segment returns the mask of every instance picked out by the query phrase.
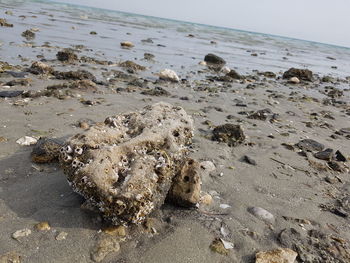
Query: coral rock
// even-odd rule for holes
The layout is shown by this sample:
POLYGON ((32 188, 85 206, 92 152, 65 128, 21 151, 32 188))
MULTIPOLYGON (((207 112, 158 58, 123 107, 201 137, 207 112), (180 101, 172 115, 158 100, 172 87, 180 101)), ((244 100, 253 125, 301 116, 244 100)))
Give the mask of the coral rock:
POLYGON ((59 152, 61 147, 63 146, 63 142, 57 139, 45 138, 40 138, 33 149, 31 154, 31 158, 33 162, 38 163, 48 163, 58 159, 59 152))
POLYGON ((235 146, 245 140, 245 136, 242 129, 239 125, 229 124, 225 124, 223 125, 217 126, 213 131, 213 135, 212 139, 215 141, 223 142, 227 143, 230 147, 235 146))
POLYGON ((197 204, 200 200, 201 182, 200 173, 201 171, 200 164, 196 161, 192 159, 187 159, 183 166, 181 170, 178 175, 174 179, 173 184, 168 194, 167 199, 171 202, 178 205, 183 206, 193 206, 197 204))
POLYGON ((35 61, 31 66, 28 71, 33 74, 39 75, 40 74, 49 74, 53 73, 53 68, 50 66, 42 62, 38 61, 35 61))
POLYGON ((188 147, 193 135, 193 121, 181 107, 175 107, 166 103, 157 103, 151 106, 145 107, 142 111, 122 114, 107 118, 104 123, 100 123, 93 126, 88 130, 74 136, 61 148, 60 157, 60 162, 66 175, 73 189, 95 204, 107 219, 111 220, 115 224, 123 222, 141 223, 149 213, 163 204, 174 177, 180 170, 188 151, 188 147))
POLYGON ((312 81, 313 75, 312 71, 308 70, 309 69, 304 69, 290 68, 290 69, 283 73, 283 79, 290 79, 293 77, 297 77, 299 80, 312 81))
POLYGON ((73 62, 78 60, 78 56, 71 50, 70 49, 66 49, 62 51, 59 51, 56 55, 56 56, 59 61, 66 62, 73 62))
POLYGON ((298 254, 294 251, 290 249, 286 248, 279 248, 274 250, 263 252, 258 252, 256 255, 256 259, 255 263, 294 263, 298 254))

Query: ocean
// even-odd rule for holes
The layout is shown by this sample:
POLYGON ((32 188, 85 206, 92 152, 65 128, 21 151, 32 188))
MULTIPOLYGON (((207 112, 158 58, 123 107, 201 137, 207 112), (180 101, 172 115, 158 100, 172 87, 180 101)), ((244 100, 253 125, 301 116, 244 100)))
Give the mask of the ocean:
POLYGON ((115 11, 39 0, 25 1, 0 0, 1 17, 5 18, 11 23, 15 24, 15 28, 0 28, 0 46, 1 60, 19 64, 23 58, 30 60, 35 60, 35 55, 42 55, 49 59, 54 59, 43 45, 48 43, 50 46, 69 47, 82 44, 86 47, 82 53, 110 61, 133 60, 141 60, 144 53, 151 53, 156 55, 156 62, 151 69, 155 71, 162 68, 171 68, 180 73, 199 70, 198 64, 208 52, 224 57, 230 68, 235 68, 240 74, 249 74, 254 70, 280 72, 292 67, 307 68, 320 75, 331 75, 335 77, 344 77, 350 75, 350 49, 348 48, 307 41, 205 25, 146 16, 115 11), (19 36, 23 31, 37 26, 39 30, 35 39, 32 44, 19 36), (136 47, 131 50, 120 49, 120 41, 132 41, 136 47), (5 10, 13 10, 13 16, 4 14, 5 10), (22 22, 18 24, 16 16, 22 16, 22 22), (90 35, 90 31, 95 31, 98 35, 90 35), (27 44, 28 53, 22 50, 27 44), (35 52, 31 49, 34 44, 35 52))

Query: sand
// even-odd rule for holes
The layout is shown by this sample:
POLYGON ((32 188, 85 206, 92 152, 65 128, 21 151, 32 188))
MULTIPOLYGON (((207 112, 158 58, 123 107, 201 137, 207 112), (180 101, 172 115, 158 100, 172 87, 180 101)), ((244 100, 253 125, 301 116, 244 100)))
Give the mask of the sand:
MULTIPOLYGON (((95 122, 104 121, 105 117, 125 112, 138 110, 147 105, 162 101, 183 107, 195 120, 195 133, 190 156, 201 161, 212 161, 218 169, 202 178, 202 191, 214 197, 211 206, 200 205, 198 209, 185 209, 166 204, 150 216, 153 218, 151 231, 145 227, 131 227, 125 241, 120 243, 120 251, 109 254, 102 262, 254 262, 256 252, 284 246, 278 237, 282 230, 293 228, 302 234, 301 240, 307 240, 311 229, 339 239, 335 243, 347 248, 350 237, 349 216, 341 216, 329 211, 337 199, 349 196, 350 186, 348 160, 343 171, 319 170, 309 164, 307 157, 297 153, 299 149, 290 150, 281 144, 294 144, 305 138, 313 139, 348 156, 350 152, 349 136, 343 133, 333 136, 340 129, 350 127, 349 114, 350 93, 349 82, 343 78, 335 80, 331 83, 322 82, 318 76, 311 82, 292 84, 280 78, 265 78, 256 74, 243 80, 224 82, 206 80, 206 76, 213 76, 217 74, 204 67, 181 83, 158 81, 156 76, 146 77, 137 72, 131 74, 132 78, 148 81, 143 84, 149 88, 163 87, 171 96, 154 96, 140 94, 146 88, 133 85, 124 79, 116 78, 112 84, 100 73, 117 69, 126 72, 122 67, 76 62, 65 64, 53 58, 64 47, 50 48, 51 60, 44 62, 60 71, 84 69, 98 77, 97 92, 77 91, 75 95, 61 99, 43 96, 25 101, 20 96, 15 98, 0 98, 0 137, 4 139, 0 144, 0 256, 11 251, 21 256, 22 262, 92 262, 91 255, 97 240, 104 233, 100 230, 108 225, 99 214, 81 209, 84 200, 70 188, 58 163, 35 165, 29 157, 33 147, 17 145, 16 140, 26 135, 38 138, 44 136, 64 139, 82 131, 77 122, 95 122), (211 140, 211 133, 214 126, 226 123, 241 124, 247 137, 244 143, 233 147, 211 140), (327 97, 324 92, 326 86, 333 86, 343 90, 344 96, 339 99, 345 104, 325 105, 321 102, 327 97), (279 115, 276 122, 251 119, 239 112, 267 109, 279 115), (226 256, 210 251, 210 243, 218 237, 233 243, 234 247, 226 256), (271 224, 249 213, 250 207, 261 207, 273 214, 275 221, 271 224), (11 237, 14 232, 26 228, 31 229, 32 233, 16 240, 11 237), (40 231, 34 229, 34 225, 44 221, 49 222, 50 230, 40 231), (68 234, 64 240, 56 240, 57 235, 64 231, 68 234), (244 155, 255 160, 256 166, 245 162, 244 155), (324 179, 328 176, 334 179, 331 184, 324 179), (92 101, 91 105, 81 103, 88 100, 92 101), (239 101, 247 107, 236 106, 239 101)), ((1 90, 40 90, 54 84, 68 82, 49 76, 27 75, 31 80, 29 87, 20 86, 6 87, 5 83, 16 78, 0 72, 1 90)), ((342 255, 330 249, 327 254, 332 255, 328 262, 346 262, 346 253, 342 255)), ((309 245, 310 255, 320 256, 316 241, 309 245)), ((27 65, 38 60, 33 55, 27 65)), ((326 161, 309 158, 324 165, 326 161)), ((121 48, 116 44, 115 53, 121 48)), ((192 71, 190 66, 183 71, 192 71)), ((275 72, 278 76, 282 76, 281 72, 275 72)), ((28 53, 28 47, 22 47, 28 53)), ((335 246, 329 241, 329 247, 335 246)))

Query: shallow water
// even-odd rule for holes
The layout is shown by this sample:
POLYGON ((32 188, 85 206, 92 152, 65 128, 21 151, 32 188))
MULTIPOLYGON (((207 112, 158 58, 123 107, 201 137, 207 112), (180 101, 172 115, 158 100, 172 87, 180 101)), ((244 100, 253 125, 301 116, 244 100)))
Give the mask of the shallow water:
POLYGON ((19 55, 35 61, 35 55, 43 55, 48 59, 54 59, 53 55, 47 52, 47 49, 40 46, 49 41, 51 46, 68 47, 75 45, 84 45, 93 52, 83 51, 83 54, 113 61, 132 59, 142 59, 145 52, 156 54, 157 63, 152 65, 153 71, 166 67, 170 67, 181 74, 190 70, 200 69, 198 64, 208 52, 215 53, 225 58, 230 68, 235 68, 242 74, 250 73, 253 69, 276 72, 283 71, 291 67, 306 67, 321 75, 328 74, 341 77, 350 75, 350 49, 346 48, 299 40, 229 29, 170 20, 86 7, 43 1, 18 1, 0 0, 0 10, 13 10, 14 16, 7 15, 2 12, 1 16, 14 24, 14 28, 0 28, 0 46, 1 60, 17 64, 21 62, 19 55), (21 32, 32 27, 37 27, 41 30, 36 33, 36 37, 33 41, 37 47, 35 53, 29 46, 27 53, 22 45, 27 41, 20 36, 21 32), (131 50, 120 49, 119 42, 127 40, 133 42, 136 47, 131 50), (140 40, 151 38, 154 43, 145 43, 140 40), (96 31, 99 35, 89 35, 90 31, 96 31), (189 38, 187 34, 192 34, 196 37, 189 38), (250 56, 254 52, 259 56, 250 56), (337 60, 331 60, 326 57, 332 57, 337 60), (22 14, 27 17, 19 19, 22 14), (213 44, 209 42, 214 41, 218 44, 213 44), (338 69, 330 68, 335 65, 338 69))

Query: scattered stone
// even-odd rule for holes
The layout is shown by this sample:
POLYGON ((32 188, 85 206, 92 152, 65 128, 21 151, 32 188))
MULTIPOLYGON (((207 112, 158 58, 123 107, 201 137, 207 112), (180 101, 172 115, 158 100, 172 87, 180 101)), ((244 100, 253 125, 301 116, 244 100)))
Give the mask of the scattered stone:
POLYGON ((163 88, 161 87, 156 87, 152 89, 148 89, 141 92, 141 94, 145 95, 154 96, 169 96, 172 94, 163 88))
POLYGON ((243 157, 243 161, 247 163, 252 165, 256 165, 256 161, 250 157, 246 155, 243 157))
POLYGON ((206 194, 202 196, 201 195, 200 202, 199 200, 200 204, 208 206, 212 204, 213 200, 212 196, 210 194, 206 194))
POLYGON ((61 150, 60 157, 60 162, 69 181, 74 190, 93 202, 113 224, 119 224, 123 221, 134 223, 141 223, 149 213, 163 204, 174 177, 181 168, 187 149, 186 145, 190 144, 193 131, 193 121, 181 107, 174 107, 166 103, 158 103, 151 106, 145 107, 143 111, 117 115, 106 119, 104 124, 100 123, 93 126, 88 130, 71 138, 61 150))
POLYGON ((120 226, 111 226, 104 229, 103 228, 103 232, 109 235, 114 236, 125 237, 126 235, 126 227, 122 225, 118 225, 120 226))
POLYGON ((90 35, 97 35, 97 32, 96 31, 92 31, 91 30, 90 35))
POLYGON ((44 137, 39 139, 32 151, 31 156, 32 161, 36 163, 47 163, 52 162, 58 160, 59 153, 60 149, 63 145, 63 141, 57 139, 49 138, 44 137))
POLYGON ((342 164, 335 161, 330 161, 327 163, 330 168, 335 171, 341 172, 345 172, 346 170, 346 168, 342 164))
POLYGON ((144 59, 149 60, 153 60, 155 57, 156 56, 150 53, 144 53, 144 59))
POLYGON ((38 61, 35 61, 27 71, 33 74, 39 75, 40 74, 50 74, 54 71, 52 67, 42 62, 38 61))
POLYGON ((37 143, 37 139, 33 138, 34 137, 25 136, 21 138, 16 141, 16 143, 22 146, 27 146, 32 145, 37 143))
POLYGON ((5 27, 13 27, 13 24, 8 23, 6 20, 7 19, 0 18, 0 26, 5 27))
POLYGON ((31 82, 33 80, 29 79, 14 79, 16 80, 12 80, 8 82, 4 85, 9 86, 10 86, 10 87, 19 85, 22 86, 28 86, 31 82))
POLYGON ((272 214, 266 210, 262 208, 258 207, 252 207, 248 209, 249 212, 258 218, 266 222, 273 224, 275 222, 275 218, 274 218, 273 214, 272 214))
POLYGON ((69 234, 63 231, 62 231, 54 238, 58 241, 61 241, 66 239, 68 235, 69 234))
POLYGON ((344 96, 344 95, 343 91, 332 87, 333 88, 329 91, 328 92, 326 95, 329 97, 334 98, 339 98, 343 96, 344 96))
POLYGON ((146 67, 140 65, 132 61, 128 60, 126 61, 125 61, 119 64, 120 67, 122 67, 133 70, 134 71, 139 71, 139 70, 141 71, 146 70, 146 67))
POLYGON ((229 124, 226 124, 215 127, 213 131, 213 135, 212 140, 227 143, 229 147, 235 146, 241 143, 245 140, 245 136, 243 132, 243 130, 240 125, 229 124))
POLYGON ((16 90, 12 91, 0 91, 0 98, 11 98, 20 96, 24 91, 16 90))
POLYGON ((229 250, 225 248, 224 244, 223 243, 220 238, 215 238, 217 239, 214 239, 210 246, 210 249, 214 252, 224 255, 228 255, 229 254, 229 250))
POLYGON ((5 142, 7 142, 7 139, 4 137, 0 136, 0 143, 5 142))
POLYGON ((21 36, 27 39, 27 40, 31 40, 35 38, 35 34, 34 32, 30 30, 25 30, 27 31, 22 32, 21 36))
POLYGON ((267 71, 265 72, 258 72, 258 75, 261 75, 268 78, 276 78, 277 77, 275 73, 273 72, 267 71))
POLYGON ((39 231, 49 231, 51 228, 48 222, 44 221, 45 222, 41 222, 35 225, 34 228, 39 231))
POLYGON ((105 236, 107 237, 100 238, 93 249, 91 253, 91 259, 95 262, 101 262, 108 255, 112 253, 118 252, 120 249, 120 245, 118 241, 114 237, 110 236, 105 236))
POLYGON ((347 160, 347 159, 338 149, 335 153, 335 157, 337 161, 344 162, 348 161, 347 160))
POLYGON ((165 70, 160 71, 159 75, 158 73, 160 79, 173 82, 179 82, 180 80, 180 79, 176 73, 175 71, 168 69, 163 69, 165 70))
POLYGON ((293 77, 289 79, 288 82, 294 84, 299 84, 300 82, 299 78, 295 77, 293 77))
POLYGON ((125 41, 120 43, 121 47, 126 48, 130 48, 134 47, 134 44, 132 42, 128 41, 125 41))
POLYGON ((256 119, 265 121, 268 117, 269 116, 273 114, 273 112, 269 109, 268 108, 266 109, 259 110, 249 115, 247 118, 252 119, 256 119))
POLYGON ((78 56, 75 54, 73 50, 69 49, 65 49, 61 51, 60 51, 56 54, 56 58, 60 61, 63 62, 67 62, 69 63, 74 62, 78 60, 78 56))
MULTIPOLYGON (((93 92, 97 91, 97 87, 95 83, 92 81, 88 79, 85 79, 81 80, 77 80, 72 82, 69 86, 70 89, 73 89, 81 91, 88 91, 93 92)), ((49 86, 48 89, 50 89, 49 86)))
POLYGON ((339 180, 334 176, 328 176, 330 175, 326 176, 325 181, 331 184, 335 184, 339 182, 339 180))
POLYGON ((304 69, 290 68, 290 69, 283 73, 283 79, 291 79, 292 77, 296 77, 300 80, 308 81, 312 81, 313 75, 312 71, 308 70, 309 69, 304 69))
POLYGON ((296 144, 297 147, 304 151, 321 151, 326 147, 322 144, 317 142, 317 141, 310 139, 304 139, 302 140, 296 144))
POLYGON ((204 61, 210 64, 225 65, 226 63, 226 61, 222 58, 214 54, 210 53, 205 56, 204 61))
POLYGON ((32 232, 30 229, 24 228, 26 229, 18 230, 12 234, 12 238, 17 240, 23 237, 25 237, 29 236, 32 232))
POLYGON ((54 74, 57 79, 62 79, 79 80, 86 80, 86 79, 96 82, 96 80, 95 76, 91 73, 85 70, 77 70, 79 71, 75 71, 61 72, 55 71, 54 74))
POLYGON ((315 157, 319 159, 329 161, 333 158, 334 154, 334 150, 329 148, 325 149, 325 150, 315 153, 314 156, 315 157))
POLYGON ((181 170, 175 177, 171 188, 167 196, 167 200, 177 205, 187 207, 195 206, 200 200, 201 183, 200 172, 201 171, 200 164, 196 161, 192 159, 187 159, 181 169, 181 170))
POLYGON ((229 67, 225 66, 221 68, 220 72, 224 74, 228 74, 231 70, 229 67))
POLYGON ((0 263, 20 263, 22 262, 22 258, 18 253, 14 251, 10 251, 2 255, 0 255, 0 263))
POLYGON ((255 263, 294 263, 298 255, 299 254, 294 251, 288 248, 280 248, 268 251, 263 251, 256 253, 256 259, 255 263))
POLYGON ((201 169, 207 173, 208 174, 216 170, 216 167, 213 162, 209 161, 204 161, 200 163, 200 165, 201 169))
POLYGON ((242 76, 235 71, 236 70, 231 69, 230 72, 229 71, 226 75, 226 77, 229 77, 233 79, 242 79, 242 76))

